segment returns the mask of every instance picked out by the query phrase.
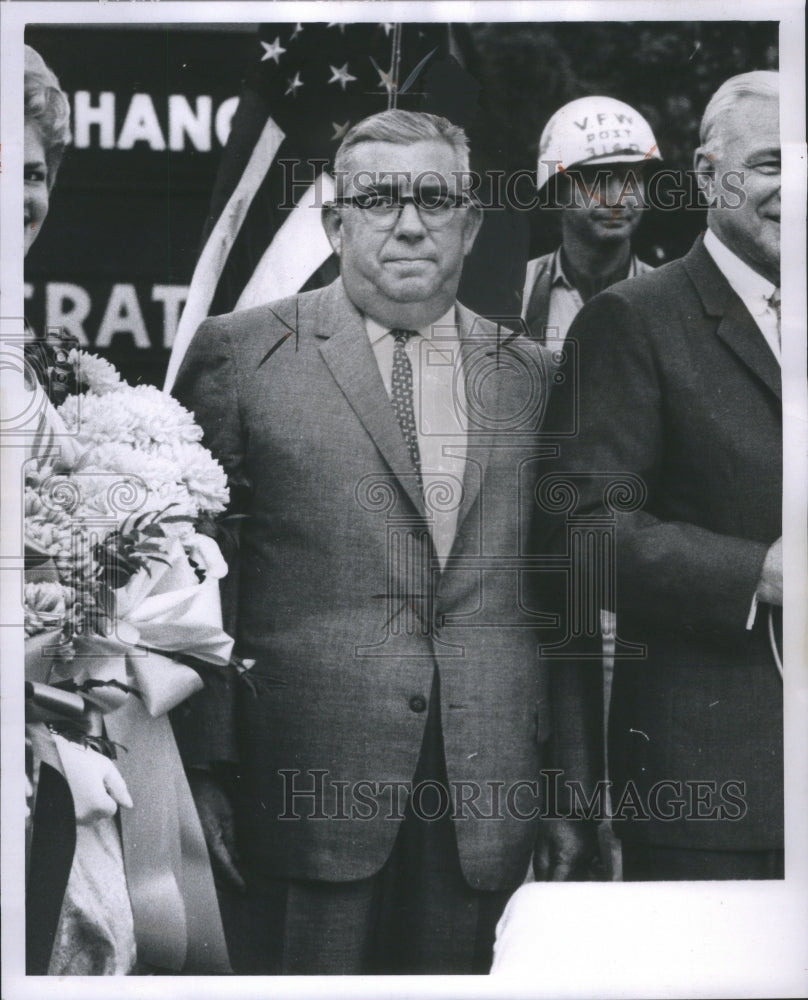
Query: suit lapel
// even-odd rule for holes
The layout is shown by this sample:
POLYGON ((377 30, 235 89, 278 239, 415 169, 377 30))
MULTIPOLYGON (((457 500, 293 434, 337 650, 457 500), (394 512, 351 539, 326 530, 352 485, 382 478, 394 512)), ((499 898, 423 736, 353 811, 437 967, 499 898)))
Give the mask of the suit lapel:
POLYGON ((320 347, 321 355, 337 384, 419 513, 425 515, 424 502, 400 428, 384 386, 362 317, 346 296, 340 278, 323 291, 317 313, 313 316, 314 332, 323 342, 320 347))
POLYGON ((740 298, 736 295, 704 246, 701 237, 684 258, 683 263, 701 298, 707 315, 718 318, 717 335, 727 346, 779 399, 781 395, 781 368, 757 325, 740 298))
MULTIPOLYGON (((502 403, 500 372, 496 359, 496 328, 490 323, 481 324, 478 317, 458 303, 459 332, 466 397, 466 411, 468 415, 467 454, 463 485, 463 496, 458 516, 456 536, 460 531, 462 524, 478 497, 490 459, 493 442, 493 430, 498 426, 494 419, 498 416, 502 403), (484 399, 479 393, 484 379, 486 383, 484 399), (483 410, 483 402, 489 405, 483 410)), ((502 340, 510 336, 510 330, 503 329, 502 340)))
MULTIPOLYGON (((337 384, 419 513, 426 517, 423 495, 417 484, 403 436, 383 384, 362 317, 345 295, 342 283, 340 278, 324 291, 312 320, 315 335, 322 341, 320 348, 321 355, 337 384)), ((496 330, 491 324, 475 325, 476 315, 458 303, 459 330, 469 425, 462 500, 457 523, 457 533, 478 497, 491 455, 496 419, 502 409, 501 371, 496 362, 496 330), (485 375, 485 411, 481 413, 478 392, 483 371, 485 375)), ((510 337, 510 331, 503 329, 502 338, 510 337)))

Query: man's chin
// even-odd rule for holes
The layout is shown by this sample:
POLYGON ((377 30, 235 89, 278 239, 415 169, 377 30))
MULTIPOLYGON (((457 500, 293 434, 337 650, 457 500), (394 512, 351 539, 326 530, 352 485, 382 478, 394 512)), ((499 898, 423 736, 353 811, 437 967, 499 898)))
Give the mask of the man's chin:
POLYGON ((415 304, 426 301, 437 292, 433 281, 428 281, 422 276, 411 275, 388 281, 385 286, 385 294, 393 301, 401 303, 411 303, 415 304))
POLYGON ((620 227, 615 227, 599 229, 596 234, 595 238, 595 242, 602 244, 623 243, 629 241, 634 231, 628 227, 622 226, 620 227))

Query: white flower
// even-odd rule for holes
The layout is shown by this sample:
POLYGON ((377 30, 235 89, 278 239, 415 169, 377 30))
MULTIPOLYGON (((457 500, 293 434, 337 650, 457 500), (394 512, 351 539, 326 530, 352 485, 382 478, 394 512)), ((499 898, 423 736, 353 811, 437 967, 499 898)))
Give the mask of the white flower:
POLYGON ((100 395, 119 388, 121 384, 121 377, 113 365, 107 361, 95 355, 73 349, 70 353, 69 361, 75 365, 79 384, 90 392, 100 395))
POLYGON ((179 441, 189 443, 201 441, 202 429, 195 423, 191 414, 176 400, 150 385, 131 387, 122 382, 119 388, 100 395, 69 396, 58 409, 69 430, 76 432, 80 444, 97 444, 113 442, 127 443, 140 449, 148 451, 155 447, 179 441))
POLYGON ((160 450, 160 456, 170 453, 180 472, 180 477, 200 512, 219 513, 225 510, 229 499, 226 474, 221 466, 212 456, 208 450, 199 444, 176 443, 171 446, 160 450))
POLYGON ((91 447, 84 455, 78 469, 78 479, 83 479, 86 475, 107 476, 110 499, 109 512, 115 516, 137 514, 146 511, 161 511, 170 504, 177 506, 167 513, 186 515, 196 519, 199 512, 198 504, 184 483, 181 469, 171 455, 162 452, 148 453, 119 443, 111 443, 91 447))
POLYGON ((26 634, 30 636, 46 630, 61 628, 65 620, 68 610, 74 604, 74 591, 58 582, 41 581, 33 583, 26 583, 24 587, 24 626, 26 634))

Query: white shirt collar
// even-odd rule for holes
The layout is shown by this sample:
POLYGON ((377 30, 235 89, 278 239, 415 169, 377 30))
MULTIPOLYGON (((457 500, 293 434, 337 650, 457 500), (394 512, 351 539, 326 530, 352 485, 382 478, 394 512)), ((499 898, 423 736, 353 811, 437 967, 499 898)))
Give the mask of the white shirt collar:
POLYGON ((777 286, 758 273, 726 246, 712 230, 708 229, 704 238, 704 245, 707 250, 735 293, 742 299, 754 316, 759 315, 768 308, 768 301, 777 286))
MULTIPOLYGON (((433 331, 437 328, 453 327, 457 326, 454 304, 444 315, 434 322, 415 331, 425 339, 431 340, 433 336, 433 331)), ((374 345, 389 333, 391 328, 381 325, 369 316, 364 316, 365 325, 371 344, 374 345)))

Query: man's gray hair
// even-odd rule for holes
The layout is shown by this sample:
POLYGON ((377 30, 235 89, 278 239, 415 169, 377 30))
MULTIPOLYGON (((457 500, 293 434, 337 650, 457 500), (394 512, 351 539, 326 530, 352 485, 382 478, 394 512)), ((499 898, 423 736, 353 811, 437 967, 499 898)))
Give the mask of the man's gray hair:
POLYGON ((759 98, 779 100, 779 73, 775 71, 752 71, 732 77, 723 83, 709 101, 702 118, 700 129, 700 147, 715 152, 720 141, 721 123, 729 111, 736 106, 739 101, 745 98, 759 98))
POLYGON ((465 131, 445 118, 428 113, 391 109, 368 117, 360 121, 347 132, 335 156, 334 169, 338 182, 346 176, 346 162, 352 149, 363 142, 387 142, 400 145, 410 145, 421 141, 442 140, 452 147, 457 158, 457 170, 469 174, 469 144, 465 131))

